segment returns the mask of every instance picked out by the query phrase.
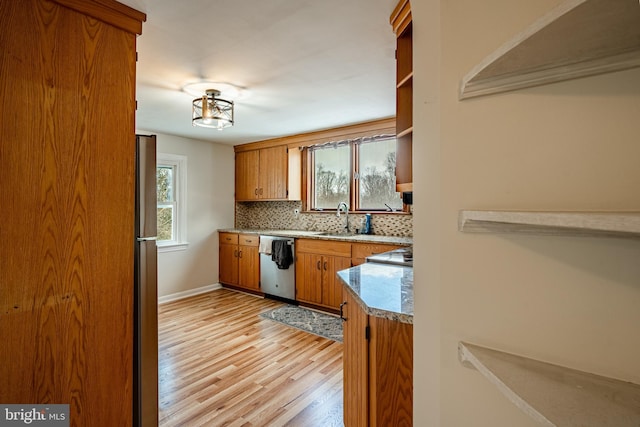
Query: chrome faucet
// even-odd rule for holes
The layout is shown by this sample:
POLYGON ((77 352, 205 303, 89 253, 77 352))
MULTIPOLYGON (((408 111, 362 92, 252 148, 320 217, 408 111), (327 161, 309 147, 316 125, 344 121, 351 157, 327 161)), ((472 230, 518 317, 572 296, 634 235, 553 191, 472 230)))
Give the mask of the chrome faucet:
POLYGON ((345 222, 344 233, 349 234, 349 226, 348 211, 348 207, 346 203, 344 202, 340 202, 337 208, 337 217, 340 217, 340 213, 342 208, 344 208, 345 216, 346 221, 345 222))

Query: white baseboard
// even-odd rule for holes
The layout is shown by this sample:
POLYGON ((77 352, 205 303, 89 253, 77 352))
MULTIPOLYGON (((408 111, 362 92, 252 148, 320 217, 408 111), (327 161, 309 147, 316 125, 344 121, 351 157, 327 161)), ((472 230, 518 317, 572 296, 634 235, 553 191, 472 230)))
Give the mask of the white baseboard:
POLYGON ((183 299, 189 297, 205 293, 222 288, 221 283, 215 283, 215 284, 203 286, 198 288, 192 289, 171 294, 163 296, 158 298, 158 303, 161 304, 175 301, 183 299))

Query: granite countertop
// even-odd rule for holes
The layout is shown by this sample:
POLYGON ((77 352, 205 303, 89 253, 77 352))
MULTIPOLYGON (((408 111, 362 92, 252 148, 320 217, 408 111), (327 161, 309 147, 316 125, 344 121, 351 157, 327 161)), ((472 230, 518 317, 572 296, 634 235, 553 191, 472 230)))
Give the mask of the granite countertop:
POLYGON ((264 235, 286 237, 343 241, 361 243, 371 243, 392 244, 408 246, 413 244, 413 237, 375 235, 359 234, 339 234, 330 232, 295 230, 282 230, 260 229, 234 229, 219 229, 218 232, 228 232, 250 234, 264 235))
POLYGON ((345 290, 353 295, 367 314, 371 316, 412 324, 413 320, 413 267, 381 264, 368 262, 352 268, 339 271, 337 275, 344 285, 345 290))

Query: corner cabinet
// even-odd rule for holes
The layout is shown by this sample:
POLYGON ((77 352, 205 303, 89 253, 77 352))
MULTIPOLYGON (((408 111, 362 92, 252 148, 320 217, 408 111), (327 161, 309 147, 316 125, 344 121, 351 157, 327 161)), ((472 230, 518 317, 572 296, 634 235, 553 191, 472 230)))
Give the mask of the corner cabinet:
POLYGON ((5 204, 0 232, 0 310, 0 403, 71 403, 69 417, 73 426, 131 426, 133 417, 134 385, 134 259, 135 101, 136 40, 146 15, 112 0, 25 0, 1 2, 0 10, 0 81, 2 85, 0 140, 0 198, 5 204))
POLYGON ((283 145, 266 148, 236 152, 235 165, 235 201, 280 200, 288 200, 290 195, 288 189, 290 155, 287 146, 283 145))
POLYGON ((258 293, 260 289, 260 282, 259 255, 258 251, 259 241, 259 236, 251 234, 243 234, 224 232, 219 232, 219 282, 225 285, 235 288, 254 293, 258 293))
POLYGON ((396 154, 396 190, 400 192, 407 191, 412 191, 412 155, 413 113, 412 109, 413 99, 412 22, 410 4, 409 0, 401 0, 397 5, 390 18, 391 24, 397 40, 396 47, 396 137, 397 141, 396 154))

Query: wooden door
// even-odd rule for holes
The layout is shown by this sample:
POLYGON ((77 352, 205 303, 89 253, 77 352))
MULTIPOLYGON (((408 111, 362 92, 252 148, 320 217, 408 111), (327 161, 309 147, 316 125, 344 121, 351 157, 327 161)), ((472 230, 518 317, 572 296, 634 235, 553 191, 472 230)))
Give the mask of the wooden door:
POLYGON ((366 329, 368 325, 368 316, 360 307, 350 292, 345 290, 344 295, 343 316, 346 320, 343 323, 343 381, 344 423, 345 427, 361 427, 368 426, 369 404, 368 390, 369 386, 368 374, 369 368, 369 347, 366 335, 366 329))
POLYGON ((238 285, 238 245, 234 244, 227 244, 221 243, 219 246, 219 281, 225 284, 234 285, 238 285))
POLYGON ((110 0, 95 2, 62 2, 38 0, 3 1, 0 10, 0 82, 2 96, 0 100, 0 199, 3 203, 0 254, 0 403, 70 403, 71 426, 131 426, 133 409, 133 315, 135 99, 135 43, 144 15, 110 0))
POLYGON ((350 258, 329 256, 323 256, 322 299, 322 304, 331 308, 338 309, 343 300, 342 294, 343 286, 341 282, 336 275, 338 271, 350 268, 351 266, 351 262, 350 258))
POLYGON ((240 245, 238 255, 238 286, 251 290, 259 290, 260 273, 259 266, 259 257, 258 246, 250 246, 240 245))
POLYGON ((298 251, 296 255, 296 300, 317 304, 322 304, 322 256, 310 253, 301 253, 298 251))
POLYGON ((287 200, 288 164, 287 146, 277 146, 275 147, 265 148, 260 150, 260 166, 258 182, 258 197, 261 199, 276 200, 287 200))
POLYGON ((235 159, 235 194, 236 200, 258 200, 258 183, 259 173, 260 155, 258 150, 237 152, 235 159))

